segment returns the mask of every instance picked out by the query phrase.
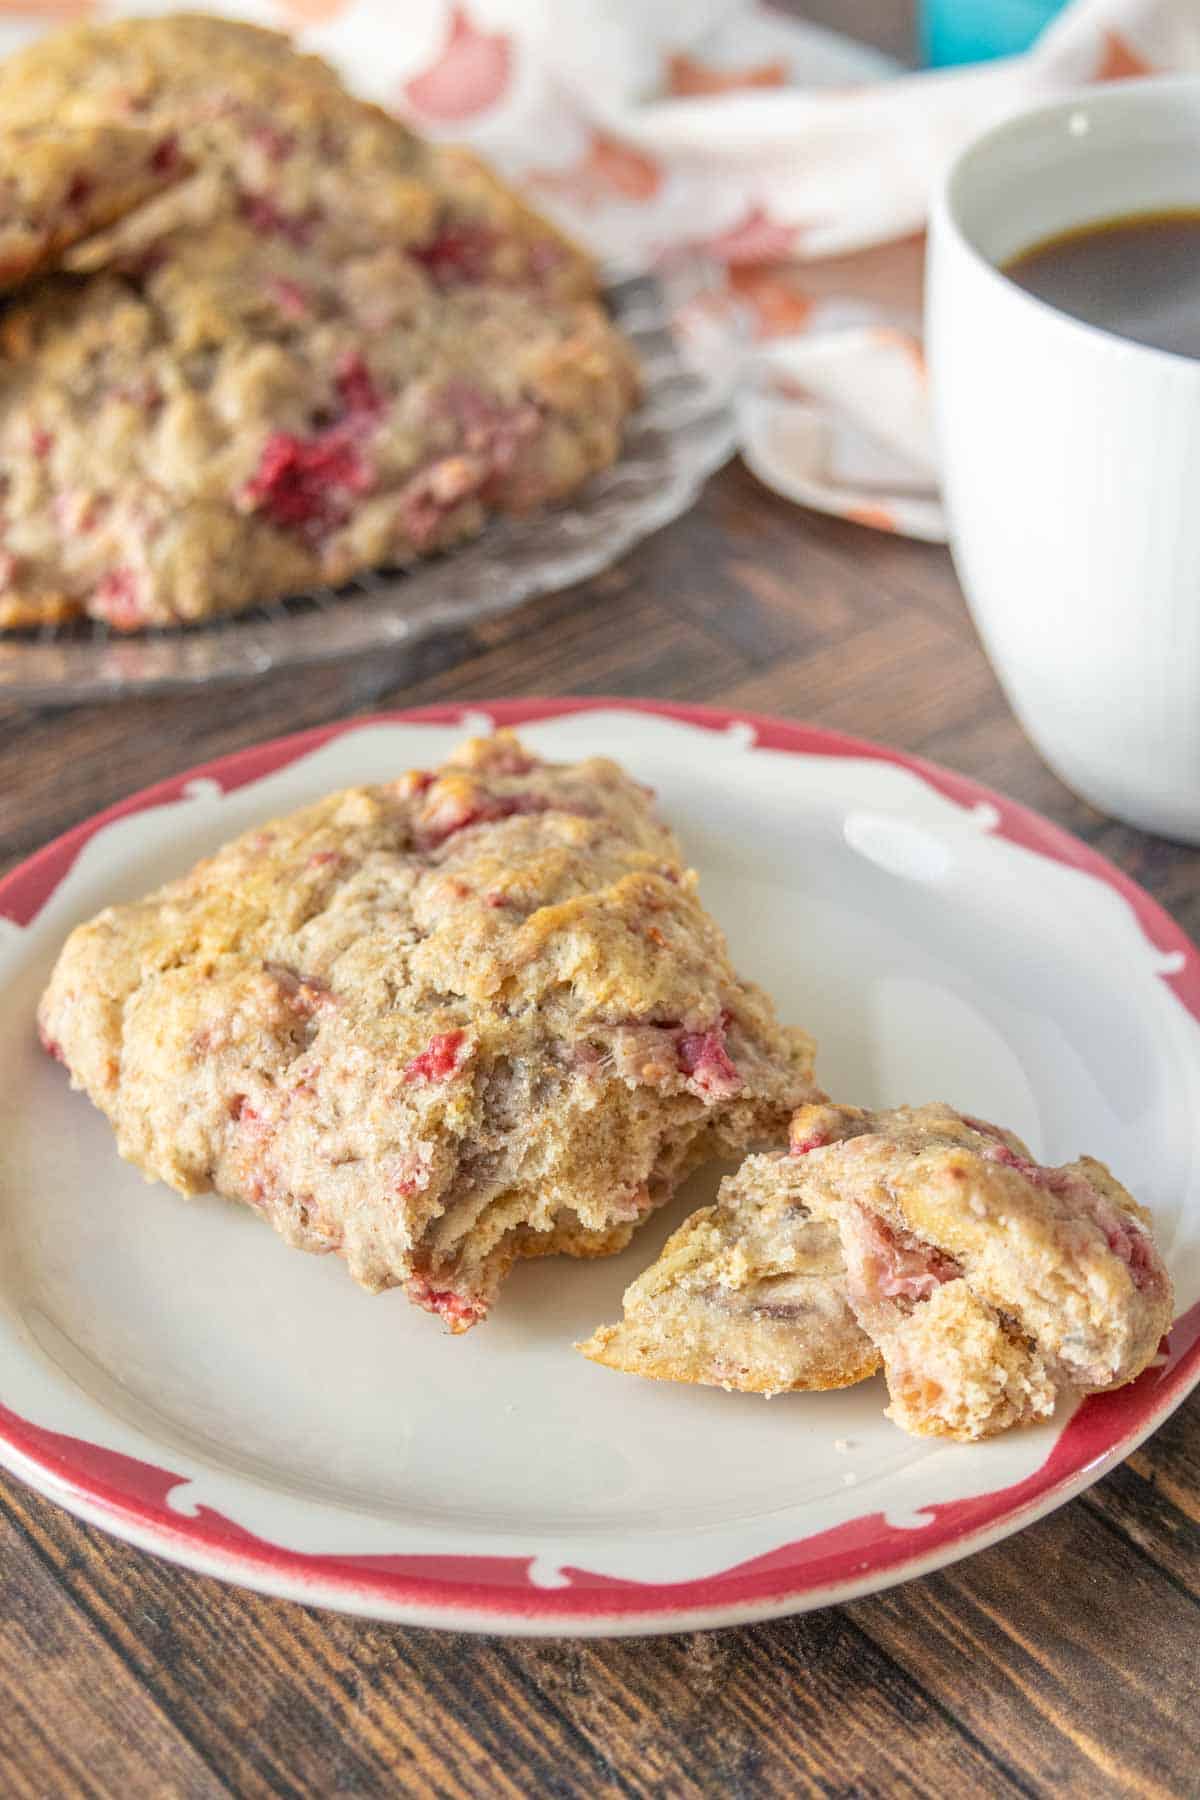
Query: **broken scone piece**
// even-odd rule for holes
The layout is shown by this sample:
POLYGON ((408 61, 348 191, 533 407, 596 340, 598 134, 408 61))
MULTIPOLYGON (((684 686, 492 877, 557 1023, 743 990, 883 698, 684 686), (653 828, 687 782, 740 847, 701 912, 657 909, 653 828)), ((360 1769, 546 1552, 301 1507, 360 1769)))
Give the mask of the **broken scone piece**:
POLYGON ((879 1350, 890 1393, 889 1415, 909 1432, 972 1440, 1051 1416, 1060 1393, 1091 1393, 1130 1382, 1150 1363, 1172 1318, 1172 1289, 1145 1212, 1102 1164, 1087 1156, 1059 1168, 1040 1166, 1015 1135, 939 1104, 876 1113, 814 1101, 797 1111, 786 1157, 754 1156, 722 1190, 718 1205, 695 1214, 669 1242, 660 1260, 627 1290, 623 1324, 602 1328, 581 1348, 591 1358, 622 1370, 763 1392, 837 1384, 813 1377, 840 1368, 846 1383, 872 1372, 879 1350), (809 1302, 790 1318, 772 1310, 772 1298, 795 1292, 798 1271, 809 1302))
POLYGON ((880 1355, 856 1321, 847 1301, 837 1227, 810 1215, 801 1196, 804 1171, 797 1159, 778 1152, 748 1156, 739 1171, 721 1184, 717 1204, 695 1212, 668 1241, 660 1257, 625 1293, 623 1322, 599 1328, 579 1349, 593 1361, 632 1374, 766 1394, 843 1387, 873 1374, 880 1355))
POLYGON ((860 1323, 881 1351, 891 1397, 890 1416, 911 1432, 973 1439, 1051 1415, 1060 1390, 1088 1393, 1129 1383, 1150 1363, 1172 1318, 1172 1285, 1149 1229, 1149 1216, 1101 1163, 1087 1156, 1057 1168, 1038 1165, 1020 1139, 994 1125, 936 1104, 877 1113, 824 1105, 808 1105, 791 1122, 791 1153, 804 1161, 803 1198, 814 1214, 837 1224, 845 1261, 847 1297, 860 1323))
POLYGON ((334 794, 242 836, 145 900, 108 909, 69 937, 38 1012, 44 1042, 114 1125, 120 1154, 186 1195, 211 1189, 256 1208, 293 1246, 343 1255, 353 1276, 371 1291, 398 1285, 457 1333, 482 1319, 515 1257, 557 1251, 594 1255, 623 1247, 639 1220, 701 1159, 784 1133, 792 1109, 813 1097, 810 1039, 779 1027, 767 996, 737 976, 671 832, 657 820, 649 793, 606 758, 559 766, 542 762, 507 732, 466 744, 445 766, 334 794))

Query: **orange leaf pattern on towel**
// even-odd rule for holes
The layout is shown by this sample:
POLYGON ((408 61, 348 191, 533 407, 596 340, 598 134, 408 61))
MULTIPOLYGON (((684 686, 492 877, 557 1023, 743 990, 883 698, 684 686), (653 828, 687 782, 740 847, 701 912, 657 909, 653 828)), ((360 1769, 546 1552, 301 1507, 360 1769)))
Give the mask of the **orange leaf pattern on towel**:
POLYGON ((729 285, 731 292, 748 307, 753 316, 756 335, 763 338, 787 335, 805 329, 810 320, 814 305, 813 299, 798 288, 786 270, 759 264, 741 264, 729 270, 729 285))
POLYGON ((898 529, 898 523, 895 515, 889 508, 879 504, 865 504, 848 507, 843 515, 852 522, 875 529, 895 533, 898 529))
POLYGON ((458 123, 495 107, 510 85, 514 52, 511 38, 503 33, 488 34, 475 27, 466 6, 456 4, 449 9, 447 38, 435 61, 425 71, 405 82, 402 93, 405 104, 426 120, 458 123))
POLYGON ((695 248, 719 261, 734 264, 752 263, 784 259, 796 249, 803 227, 772 220, 761 203, 749 206, 741 219, 721 232, 697 242, 695 248))
POLYGON ((890 325, 876 327, 873 336, 879 345, 900 350, 910 360, 920 381, 928 381, 928 371, 923 346, 919 339, 911 333, 890 325))
POLYGON ((0 17, 9 16, 16 18, 44 20, 47 27, 80 18, 93 10, 94 0, 0 0, 0 17))
POLYGON ((1114 30, 1106 30, 1103 34, 1103 46, 1101 59, 1094 73, 1094 79, 1098 81, 1113 81, 1148 75, 1156 72, 1154 66, 1135 50, 1124 36, 1114 30))
MULTIPOLYGON (((719 360, 751 333, 763 348, 761 391, 747 381, 739 414, 742 448, 793 500, 882 529, 933 538, 944 532, 928 436, 928 389, 919 337, 921 245, 932 153, 947 159, 980 128, 980 92, 995 115, 1075 90, 1082 79, 1106 83, 1168 71, 1200 71, 1197 0, 1076 0, 1026 54, 979 70, 946 70, 893 83, 853 45, 813 36, 775 0, 732 0, 689 10, 667 0, 220 0, 219 11, 291 28, 305 48, 334 61, 349 82, 393 107, 428 136, 466 140, 610 267, 631 272, 680 259, 715 265, 681 281, 676 325, 701 356, 719 360), (870 439, 878 416, 876 455, 853 434, 870 439), (788 338, 801 340, 788 376, 788 338)), ((0 0, 0 54, 67 19, 102 19, 150 10, 144 0, 0 0)), ((190 9, 206 0, 156 0, 155 10, 190 9)))
POLYGON ((547 193, 557 194, 583 205, 615 199, 645 204, 657 195, 664 179, 662 166, 654 159, 609 133, 594 129, 589 132, 588 148, 577 162, 562 169, 534 171, 529 178, 530 184, 547 193))
POLYGON ((738 70, 729 70, 711 66, 681 51, 667 57, 665 91, 671 97, 689 97, 712 96, 741 90, 780 87, 787 84, 787 67, 781 59, 738 70))
POLYGON ((310 25, 324 23, 350 8, 353 0, 277 0, 287 25, 295 30, 310 25))

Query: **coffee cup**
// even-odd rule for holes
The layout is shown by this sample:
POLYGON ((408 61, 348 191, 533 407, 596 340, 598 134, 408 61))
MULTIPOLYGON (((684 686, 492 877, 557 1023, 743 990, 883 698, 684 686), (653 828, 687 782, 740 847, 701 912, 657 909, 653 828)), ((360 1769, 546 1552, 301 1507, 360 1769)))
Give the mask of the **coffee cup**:
POLYGON ((1045 760, 1071 788, 1102 811, 1161 834, 1200 844, 1200 359, 1137 342, 1054 307, 1017 284, 1004 267, 1034 245, 1091 224, 1184 209, 1200 211, 1200 79, 1171 77, 1099 87, 1010 119, 977 139, 953 163, 940 187, 931 216, 928 334, 934 413, 954 560, 976 627, 1015 713, 1045 760))

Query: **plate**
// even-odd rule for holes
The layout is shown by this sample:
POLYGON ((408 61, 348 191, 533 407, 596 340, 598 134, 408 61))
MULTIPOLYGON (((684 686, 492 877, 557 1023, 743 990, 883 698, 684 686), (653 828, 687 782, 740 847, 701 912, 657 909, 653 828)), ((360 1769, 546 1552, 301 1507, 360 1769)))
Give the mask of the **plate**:
POLYGON ((146 791, 55 842, 0 885, 0 1461, 39 1490, 113 1533, 194 1569, 293 1599, 415 1624, 531 1634, 653 1632, 749 1621, 846 1599, 935 1568, 1010 1533, 1091 1484, 1162 1421, 1200 1377, 1200 1190, 1193 1123, 1200 1112, 1200 960, 1177 926, 1120 872, 1054 826, 960 776, 849 738, 769 719, 664 704, 556 700, 495 704, 482 716, 444 708, 337 725, 238 754, 146 791), (458 1341, 395 1293, 368 1299, 334 1259, 296 1255, 248 1211, 208 1196, 186 1204, 117 1160, 106 1124, 35 1045, 34 1004, 64 935, 79 919, 179 872, 234 833, 336 787, 438 760, 462 735, 517 723, 550 758, 608 751, 657 788, 743 970, 770 986, 782 1014, 817 1033, 820 1077, 836 1096, 875 1106, 935 1098, 1006 1121, 1053 1162, 1085 1149, 1106 1159, 1152 1208, 1181 1304, 1165 1355, 1136 1383, 1042 1427, 970 1447, 909 1438, 883 1418, 879 1381, 836 1393, 762 1398, 627 1379, 572 1354, 572 1342, 619 1314, 621 1293, 687 1211, 711 1198, 719 1170, 708 1169, 619 1256, 586 1265, 559 1258, 518 1268, 488 1323, 458 1341))
POLYGON ((324 589, 191 627, 161 628, 125 636, 95 621, 0 636, 0 700, 16 703, 71 703, 255 677, 277 669, 332 660, 416 642, 432 633, 503 613, 539 594, 590 578, 617 562, 631 547, 689 509, 705 480, 731 456, 736 439, 732 401, 745 334, 738 312, 722 299, 722 278, 711 264, 686 258, 655 277, 628 278, 605 289, 612 315, 634 345, 642 368, 645 398, 628 423, 621 461, 589 481, 572 503, 520 519, 497 519, 472 543, 403 571, 367 573, 340 590, 324 589))

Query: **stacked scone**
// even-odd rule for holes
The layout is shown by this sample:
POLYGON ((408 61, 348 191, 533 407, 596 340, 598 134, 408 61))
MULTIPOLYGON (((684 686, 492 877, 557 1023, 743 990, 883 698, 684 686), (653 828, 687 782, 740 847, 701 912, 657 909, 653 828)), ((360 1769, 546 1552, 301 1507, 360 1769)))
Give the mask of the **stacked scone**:
POLYGON ((202 16, 176 15, 70 28, 42 40, 0 66, 0 282, 25 284, 0 316, 0 625, 28 625, 85 614, 123 630, 208 617, 444 549, 479 532, 491 513, 521 512, 567 495, 615 458, 638 385, 632 354, 599 305, 593 264, 467 152, 427 146, 390 115, 349 95, 330 68, 271 31, 202 16))
POLYGON ((109 909, 71 934, 39 1008, 43 1042, 112 1122, 121 1154, 186 1195, 213 1188, 256 1209, 295 1247, 338 1254, 367 1289, 399 1287, 458 1334, 483 1319, 514 1259, 562 1252, 590 1257, 618 1250, 696 1165, 721 1153, 753 1152, 625 1295, 625 1318, 579 1347, 594 1360, 636 1374, 760 1393, 848 1386, 884 1367, 894 1420, 911 1431, 971 1439, 1050 1416, 1060 1395, 1118 1387, 1148 1366, 1172 1317, 1171 1285, 1144 1212, 1098 1161, 1041 1167, 1013 1134, 938 1104, 874 1114, 829 1103, 812 1081, 812 1039, 778 1023, 767 995, 741 978, 651 795, 608 759, 548 765, 504 732, 466 744, 446 765, 334 795, 251 831, 146 900, 109 909))

